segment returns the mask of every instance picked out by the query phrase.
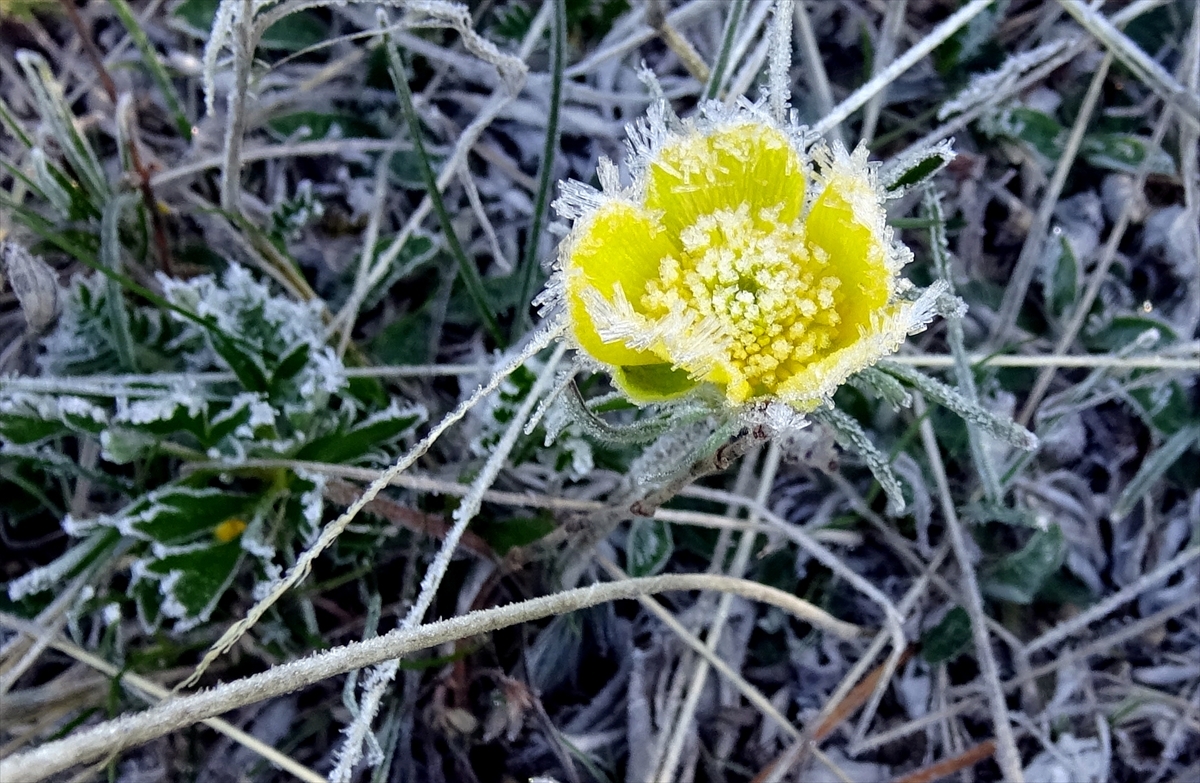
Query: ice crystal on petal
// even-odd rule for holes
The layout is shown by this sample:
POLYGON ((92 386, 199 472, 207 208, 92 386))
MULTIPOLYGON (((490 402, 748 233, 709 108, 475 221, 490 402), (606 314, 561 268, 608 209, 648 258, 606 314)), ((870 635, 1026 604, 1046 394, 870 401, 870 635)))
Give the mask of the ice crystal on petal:
POLYGON ((887 196, 865 151, 816 143, 805 127, 773 119, 763 106, 742 101, 732 108, 715 102, 704 105, 698 117, 668 125, 668 108, 660 101, 628 129, 630 185, 620 188, 612 163, 600 163, 601 192, 567 182, 555 207, 574 226, 560 247, 557 272, 541 302, 560 304, 570 318, 573 338, 583 353, 610 371, 618 385, 637 403, 675 399, 703 384, 718 388, 732 408, 775 401, 802 412, 821 406, 850 375, 895 351, 908 335, 924 328, 937 312, 942 289, 936 287, 915 298, 906 295, 911 286, 897 275, 912 254, 893 239, 883 206, 887 196))

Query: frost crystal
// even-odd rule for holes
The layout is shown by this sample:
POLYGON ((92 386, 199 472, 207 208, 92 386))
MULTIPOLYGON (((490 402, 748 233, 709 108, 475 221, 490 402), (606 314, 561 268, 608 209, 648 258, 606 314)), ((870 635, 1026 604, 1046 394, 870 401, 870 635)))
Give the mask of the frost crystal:
POLYGON ((966 88, 961 91, 952 99, 944 103, 938 112, 938 120, 944 120, 952 115, 962 113, 995 100, 996 96, 1010 93, 1012 87, 1021 77, 1055 57, 1070 45, 1070 40, 1063 38, 1057 39, 1024 53, 1009 57, 1001 68, 990 72, 974 76, 966 88))

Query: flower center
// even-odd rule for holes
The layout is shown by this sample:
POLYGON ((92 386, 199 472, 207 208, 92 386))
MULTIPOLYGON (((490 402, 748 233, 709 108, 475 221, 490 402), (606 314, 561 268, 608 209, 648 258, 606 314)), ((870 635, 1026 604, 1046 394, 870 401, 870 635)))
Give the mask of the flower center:
POLYGON ((743 400, 769 394, 834 342, 838 333, 841 280, 829 270, 825 253, 810 251, 801 222, 788 225, 776 221, 772 210, 762 210, 756 219, 745 204, 734 210, 722 209, 703 215, 679 234, 683 250, 680 257, 668 256, 660 262, 659 279, 649 281, 641 304, 648 316, 661 317, 682 311, 713 327, 722 337, 723 360, 717 363, 730 375, 729 396, 743 400))

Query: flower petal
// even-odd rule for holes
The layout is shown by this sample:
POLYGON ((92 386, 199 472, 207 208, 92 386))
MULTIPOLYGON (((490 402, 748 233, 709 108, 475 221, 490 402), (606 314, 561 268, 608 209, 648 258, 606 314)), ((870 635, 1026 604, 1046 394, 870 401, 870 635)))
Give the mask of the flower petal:
POLYGON ((802 159, 781 130, 757 123, 739 123, 720 128, 707 134, 694 130, 665 145, 649 166, 645 203, 649 209, 661 211, 663 223, 669 234, 676 238, 700 217, 721 210, 735 211, 742 205, 748 205, 756 221, 764 210, 777 210, 773 219, 783 223, 791 223, 799 217, 804 203, 806 176, 802 159))
POLYGON ((577 226, 563 246, 561 261, 566 280, 566 302, 575 340, 584 351, 599 361, 616 366, 660 363, 663 359, 648 351, 632 349, 618 341, 606 342, 600 336, 586 305, 586 292, 592 289, 606 300, 611 300, 618 287, 636 309, 641 300, 648 280, 657 275, 663 258, 676 252, 673 243, 645 210, 626 202, 612 201, 600 207, 577 226))
POLYGON ((891 259, 891 233, 886 224, 886 215, 880 196, 866 165, 865 150, 852 156, 839 149, 832 160, 827 160, 823 174, 825 185, 805 221, 806 239, 811 250, 827 257, 830 271, 840 280, 842 296, 838 309, 841 324, 840 337, 834 344, 834 349, 847 347, 858 339, 861 331, 870 329, 873 317, 885 308, 895 292, 896 274, 899 265, 891 259))
POLYGON ((846 347, 833 351, 806 365, 780 385, 777 395, 780 400, 803 412, 811 411, 830 398, 839 386, 853 374, 876 363, 881 358, 897 351, 912 327, 912 303, 905 302, 890 306, 875 314, 871 326, 846 347))

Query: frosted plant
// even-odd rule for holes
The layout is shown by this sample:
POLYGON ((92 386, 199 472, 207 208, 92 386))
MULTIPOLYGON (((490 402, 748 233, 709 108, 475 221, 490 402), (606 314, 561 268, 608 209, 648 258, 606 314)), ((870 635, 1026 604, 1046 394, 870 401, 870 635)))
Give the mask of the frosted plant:
MULTIPOLYGON (((833 409, 832 394, 848 380, 904 407, 911 399, 900 383, 922 389, 938 401, 1027 448, 1034 442, 1026 432, 996 418, 949 388, 913 371, 872 366, 897 350, 908 335, 922 331, 938 313, 959 318, 962 305, 941 280, 920 291, 899 274, 912 255, 886 224, 885 203, 928 178, 954 156, 945 144, 889 165, 883 182, 863 146, 850 153, 839 144, 828 145, 792 120, 786 102, 752 103, 743 99, 731 107, 716 101, 702 104, 696 117, 679 120, 661 100, 628 131, 628 183, 621 183, 614 163, 602 159, 598 168, 599 191, 577 182, 564 183, 555 209, 574 224, 561 245, 542 303, 566 314, 569 340, 588 361, 608 373, 619 390, 636 405, 669 408, 684 403, 706 407, 713 418, 713 437, 690 456, 697 464, 742 426, 772 436, 796 431, 814 417, 831 429, 840 444, 862 456, 887 492, 892 514, 904 509, 901 489, 884 456, 852 417, 833 409)), ((573 408, 586 419, 586 405, 573 408)))

